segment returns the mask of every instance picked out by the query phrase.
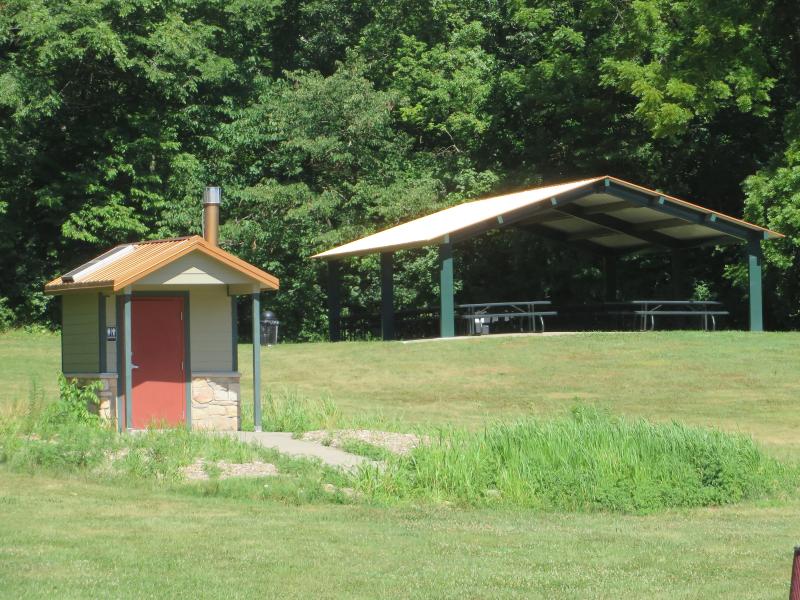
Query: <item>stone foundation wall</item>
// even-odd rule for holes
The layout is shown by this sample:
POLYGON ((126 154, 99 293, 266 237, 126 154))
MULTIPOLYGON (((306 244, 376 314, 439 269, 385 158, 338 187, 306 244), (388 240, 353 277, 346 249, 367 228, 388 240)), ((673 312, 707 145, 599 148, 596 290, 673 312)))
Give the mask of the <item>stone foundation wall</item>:
POLYGON ((240 429, 241 421, 240 398, 240 374, 233 372, 221 373, 192 373, 191 406, 192 429, 222 431, 235 431, 240 429))
POLYGON ((114 373, 89 374, 85 373, 65 373, 65 378, 71 382, 75 378, 80 386, 85 386, 96 381, 100 381, 102 385, 101 389, 96 393, 100 402, 98 407, 90 407, 90 410, 97 413, 103 420, 115 422, 117 383, 118 374, 114 373))

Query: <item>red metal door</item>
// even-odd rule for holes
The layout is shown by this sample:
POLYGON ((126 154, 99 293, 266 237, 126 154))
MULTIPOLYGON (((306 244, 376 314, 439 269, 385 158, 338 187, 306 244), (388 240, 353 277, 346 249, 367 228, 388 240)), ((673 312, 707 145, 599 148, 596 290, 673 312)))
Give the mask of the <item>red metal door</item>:
POLYGON ((132 302, 132 334, 131 338, 133 371, 132 382, 132 424, 134 428, 144 428, 152 424, 178 425, 186 420, 186 401, 185 397, 183 297, 133 297, 132 302))

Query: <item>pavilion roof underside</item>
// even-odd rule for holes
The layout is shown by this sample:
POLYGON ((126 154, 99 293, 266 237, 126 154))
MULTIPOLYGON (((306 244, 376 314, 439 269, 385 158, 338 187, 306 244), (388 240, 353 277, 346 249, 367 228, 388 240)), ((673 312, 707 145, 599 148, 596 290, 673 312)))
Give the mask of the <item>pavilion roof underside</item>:
POLYGON ((622 254, 650 248, 669 250, 705 245, 718 245, 783 237, 778 233, 746 221, 610 176, 604 176, 539 188, 463 203, 384 230, 315 255, 315 257, 329 260, 465 240, 491 230, 512 227, 524 229, 540 236, 595 251, 622 254))
POLYGON ((742 242, 741 237, 725 233, 709 226, 690 222, 680 217, 668 216, 658 210, 633 204, 610 194, 594 193, 562 207, 556 206, 542 210, 527 219, 520 219, 515 226, 565 243, 580 242, 591 244, 610 251, 634 251, 649 247, 672 249, 701 245, 707 243, 720 244, 742 242))

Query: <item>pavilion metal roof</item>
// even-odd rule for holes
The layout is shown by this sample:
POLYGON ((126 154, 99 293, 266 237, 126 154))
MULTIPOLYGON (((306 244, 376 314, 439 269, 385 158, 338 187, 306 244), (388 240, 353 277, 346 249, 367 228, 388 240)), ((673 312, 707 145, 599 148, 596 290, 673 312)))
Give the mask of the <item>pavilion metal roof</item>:
POLYGON ((57 294, 65 291, 108 288, 118 291, 134 283, 151 273, 160 269, 191 252, 200 252, 220 262, 251 279, 263 289, 278 290, 279 280, 272 275, 207 242, 200 235, 179 238, 145 241, 120 245, 106 252, 46 284, 44 292, 57 294))
POLYGON ((330 260, 457 241, 478 235, 491 229, 515 226, 555 240, 571 243, 607 253, 627 253, 651 247, 670 249, 783 237, 782 234, 687 201, 610 176, 601 176, 463 203, 419 218, 315 255, 314 257, 330 260))

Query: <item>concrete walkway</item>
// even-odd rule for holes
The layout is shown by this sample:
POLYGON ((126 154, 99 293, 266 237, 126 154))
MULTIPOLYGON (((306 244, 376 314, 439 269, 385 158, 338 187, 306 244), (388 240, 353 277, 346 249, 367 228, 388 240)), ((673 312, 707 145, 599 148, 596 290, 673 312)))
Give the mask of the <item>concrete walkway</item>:
POLYGON ((281 432, 254 432, 236 431, 226 433, 246 443, 256 443, 265 447, 274 449, 283 454, 294 457, 317 458, 327 465, 349 471, 353 471, 363 464, 379 465, 378 463, 366 457, 354 454, 316 442, 294 439, 291 433, 281 432))

